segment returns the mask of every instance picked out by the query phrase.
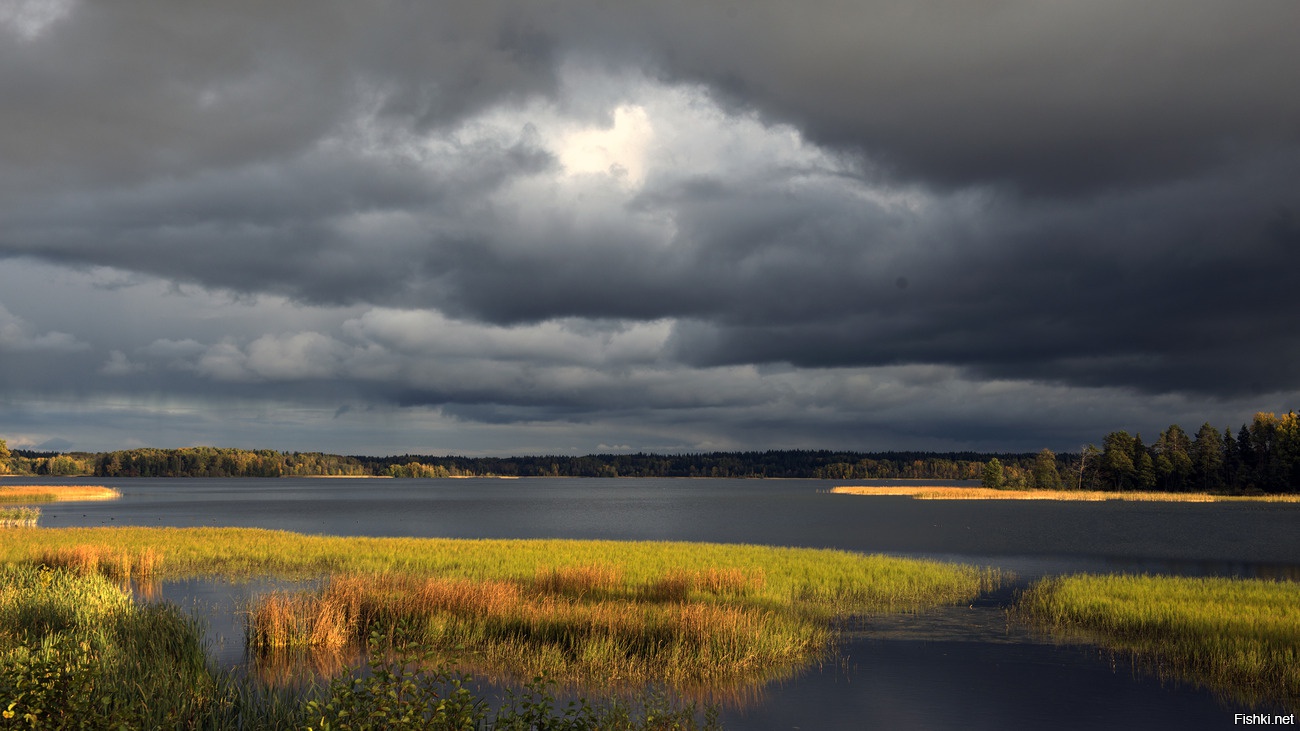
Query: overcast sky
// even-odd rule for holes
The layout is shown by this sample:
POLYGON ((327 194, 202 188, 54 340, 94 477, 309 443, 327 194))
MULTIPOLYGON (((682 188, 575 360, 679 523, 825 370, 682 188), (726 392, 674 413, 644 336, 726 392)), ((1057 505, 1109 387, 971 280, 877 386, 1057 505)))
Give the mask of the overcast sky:
POLYGON ((88 450, 204 444, 353 453, 505 454, 772 449, 1074 450, 1122 427, 1151 439, 1170 422, 1237 427, 1257 411, 1286 411, 1300 404, 1300 13, 1294 0, 1237 3, 1194 0, 999 0, 995 2, 715 0, 190 3, 69 0, 0 0, 0 435, 13 447, 88 450))

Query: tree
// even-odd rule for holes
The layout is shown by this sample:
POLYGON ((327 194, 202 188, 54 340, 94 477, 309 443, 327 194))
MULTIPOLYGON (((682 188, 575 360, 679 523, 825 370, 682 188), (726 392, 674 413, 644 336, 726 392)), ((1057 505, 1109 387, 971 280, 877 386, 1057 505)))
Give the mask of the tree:
POLYGON ((1100 467, 1106 484, 1110 489, 1121 490, 1131 489, 1136 479, 1136 469, 1133 462, 1134 438, 1123 430, 1109 433, 1104 439, 1100 467))
POLYGON ((1192 442, 1185 432, 1178 425, 1174 424, 1161 434, 1153 447, 1153 451, 1157 456, 1156 467, 1157 474, 1163 489, 1174 491, 1186 491, 1190 486, 1194 465, 1190 454, 1192 450, 1192 442), (1165 457, 1163 462, 1158 457, 1165 457))
POLYGON ((1002 464, 997 458, 993 458, 983 467, 982 478, 982 485, 987 488, 998 489, 1002 489, 1004 482, 1004 473, 1002 464))
POLYGON ((0 474, 8 474, 11 470, 10 462, 11 460, 11 453, 4 439, 0 439, 0 474))
POLYGON ((1136 486, 1141 490, 1149 491, 1155 488, 1157 481, 1156 470, 1153 461, 1149 452, 1143 450, 1139 455, 1136 461, 1135 474, 1136 472, 1136 486))
POLYGON ((1055 455, 1048 449, 1044 448, 1037 454, 1032 470, 1032 478, 1033 486, 1042 489, 1056 490, 1061 488, 1061 480, 1055 455))
POLYGON ((1101 453, 1093 444, 1087 444, 1081 448, 1078 475, 1078 489, 1083 490, 1086 486, 1092 490, 1096 481, 1098 472, 1097 465, 1100 460, 1101 453), (1092 471, 1088 473, 1088 467, 1091 463, 1092 471))
POLYGON ((1200 490, 1209 491, 1222 489, 1224 482, 1223 470, 1224 466, 1223 440, 1218 430, 1206 421, 1200 428, 1192 445, 1193 480, 1200 490))
POLYGON ((1291 411, 1279 419, 1276 431, 1276 453, 1277 469, 1283 490, 1294 490, 1300 486, 1300 416, 1295 411, 1291 411))

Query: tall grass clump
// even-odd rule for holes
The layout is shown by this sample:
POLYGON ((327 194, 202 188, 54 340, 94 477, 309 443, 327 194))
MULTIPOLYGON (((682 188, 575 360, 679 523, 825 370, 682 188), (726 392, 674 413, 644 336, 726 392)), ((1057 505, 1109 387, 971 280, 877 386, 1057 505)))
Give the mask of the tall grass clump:
POLYGON ((0 508, 0 528, 29 527, 35 527, 40 516, 40 509, 35 507, 18 507, 14 508, 0 508))
POLYGON ((111 546, 82 544, 73 546, 62 546, 43 551, 36 562, 51 568, 64 568, 82 575, 100 574, 108 578, 120 581, 138 580, 147 582, 157 577, 162 563, 162 555, 152 547, 142 547, 133 550, 111 546))
MULTIPOLYGON (((543 673, 586 687, 666 682, 679 690, 738 685, 789 674, 826 651, 834 639, 826 621, 836 610, 855 605, 880 610, 880 593, 888 597, 887 606, 911 608, 948 599, 955 590, 924 564, 868 561, 876 587, 851 587, 851 577, 832 573, 820 576, 814 563, 803 567, 816 582, 795 584, 777 599, 761 593, 767 582, 763 570, 673 568, 660 575, 632 581, 622 565, 594 564, 536 569, 532 576, 505 580, 432 577, 407 574, 334 575, 319 591, 265 596, 251 608, 247 636, 253 648, 270 657, 281 651, 318 647, 327 650, 360 643, 373 633, 450 654, 490 672, 523 679, 543 673)), ((977 572, 961 597, 970 598, 981 587, 977 572)))
POLYGON ((1240 701, 1255 703, 1268 702, 1300 707, 1300 583, 1248 579, 1194 578, 1122 575, 1078 575, 1044 580, 1029 589, 1018 602, 1018 612, 1070 638, 1080 638, 1131 654, 1158 672, 1197 682, 1240 701))
POLYGON ((0 705, 0 729, 115 728, 172 728, 202 712, 215 687, 206 667, 206 652, 194 622, 169 606, 135 606, 129 594, 105 577, 29 566, 0 566, 0 705))

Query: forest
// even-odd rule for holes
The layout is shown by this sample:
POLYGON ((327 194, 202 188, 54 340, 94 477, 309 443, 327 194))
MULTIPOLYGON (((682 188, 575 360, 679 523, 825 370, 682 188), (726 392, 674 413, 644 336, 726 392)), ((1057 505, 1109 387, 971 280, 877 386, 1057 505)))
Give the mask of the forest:
POLYGON ((147 448, 97 453, 83 452, 53 453, 9 448, 0 439, 0 474, 115 477, 231 477, 374 476, 405 478, 434 478, 484 476, 521 477, 679 477, 978 480, 991 487, 1060 489, 1192 491, 1243 494, 1300 493, 1300 417, 1293 410, 1283 416, 1262 412, 1235 431, 1205 423, 1192 436, 1175 423, 1159 433, 1149 446, 1140 435, 1121 430, 1106 434, 1099 446, 1084 444, 1078 452, 996 453, 958 452, 867 452, 816 450, 783 450, 670 454, 615 454, 484 457, 410 455, 376 457, 211 447, 147 448))

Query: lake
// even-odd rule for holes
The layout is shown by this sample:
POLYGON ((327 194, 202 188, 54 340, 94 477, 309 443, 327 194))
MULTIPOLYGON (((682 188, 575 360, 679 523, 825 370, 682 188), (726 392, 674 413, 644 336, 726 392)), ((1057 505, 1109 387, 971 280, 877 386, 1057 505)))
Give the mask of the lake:
MULTIPOLYGON (((1093 647, 1062 645, 1007 620, 1003 609, 1016 588, 1044 575, 1078 572, 1134 572, 1300 579, 1300 504, 1001 501, 918 501, 903 497, 863 497, 827 493, 836 484, 888 484, 877 481, 674 479, 569 479, 563 478, 416 480, 287 479, 93 479, 123 492, 120 501, 46 504, 39 523, 44 527, 113 525, 258 527, 331 535, 479 538, 570 538, 702 541, 830 548, 921 557, 999 567, 1019 576, 1011 586, 974 604, 915 616, 871 619, 847 632, 840 659, 766 688, 752 704, 723 710, 723 725, 728 729, 853 728, 954 729, 1211 729, 1233 725, 1233 713, 1249 710, 1221 702, 1205 691, 1157 679, 1093 647)), ((191 581, 166 584, 165 596, 209 614, 216 655, 227 663, 242 659, 241 627, 234 615, 243 600, 271 585, 191 581)))

